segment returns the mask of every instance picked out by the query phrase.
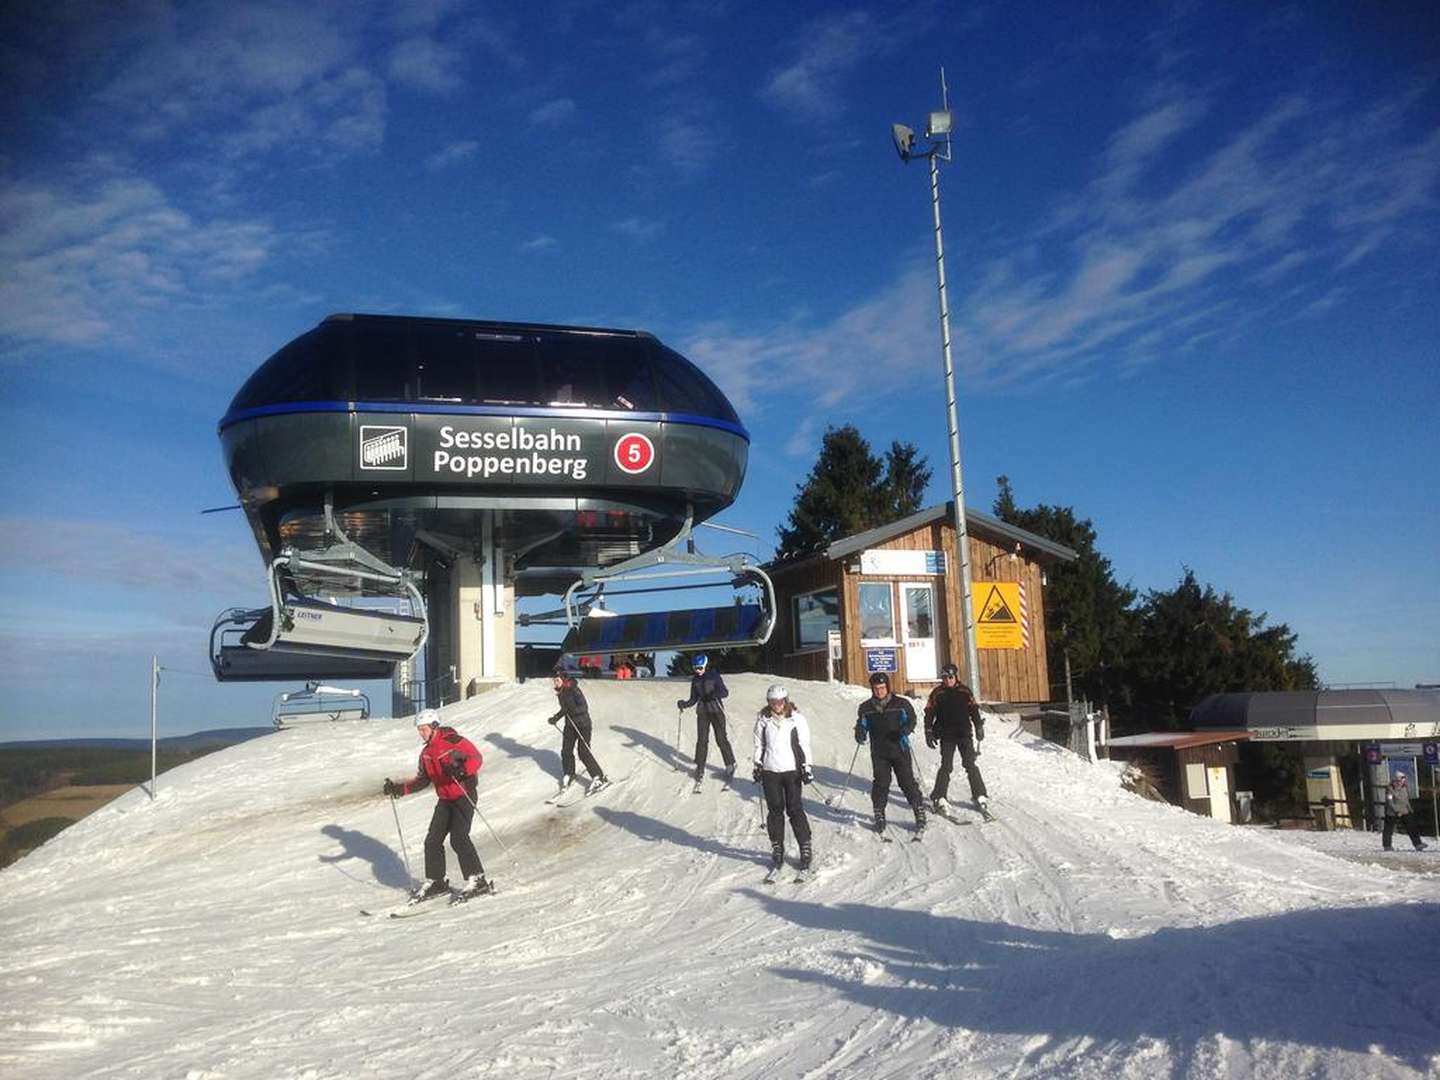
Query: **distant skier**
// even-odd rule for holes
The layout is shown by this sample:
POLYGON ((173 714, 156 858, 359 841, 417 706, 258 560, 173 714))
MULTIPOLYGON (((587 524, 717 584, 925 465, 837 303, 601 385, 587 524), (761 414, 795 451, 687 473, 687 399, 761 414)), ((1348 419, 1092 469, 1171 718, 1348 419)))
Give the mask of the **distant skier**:
POLYGON ((382 791, 390 797, 404 796, 434 784, 437 800, 424 845, 426 881, 417 886, 411 894, 411 903, 417 903, 451 892, 446 876, 446 859, 443 845, 447 834, 466 883, 454 892, 458 898, 466 898, 492 891, 478 854, 469 836, 474 815, 481 755, 474 745, 453 729, 442 725, 438 710, 424 709, 415 718, 417 733, 423 742, 417 775, 408 780, 397 782, 386 778, 382 791))
POLYGON ((802 783, 813 781, 809 724, 789 700, 785 688, 777 684, 767 688, 767 705, 757 715, 754 730, 753 759, 755 781, 762 787, 767 808, 767 829, 772 847, 772 875, 783 866, 785 823, 787 815, 800 850, 799 870, 808 871, 812 864, 811 829, 802 804, 802 783))
POLYGON ((924 802, 914 776, 909 738, 916 726, 916 715, 908 699, 891 693, 889 674, 877 672, 870 676, 872 696, 859 705, 854 733, 858 744, 869 741, 873 774, 872 793, 875 831, 883 835, 886 825, 886 804, 893 774, 915 814, 917 840, 926 826, 924 802))
POLYGON ((1385 791, 1385 813, 1382 836, 1383 850, 1392 850, 1392 838, 1397 821, 1404 827, 1416 851, 1424 850, 1427 846, 1420 838, 1419 828, 1413 813, 1408 787, 1408 775, 1398 769, 1385 791))
POLYGON ((697 706, 697 739, 695 755, 695 781, 702 781, 708 755, 709 735, 713 727, 716 742, 725 765, 726 780, 734 776, 736 761, 726 730, 726 715, 723 702, 728 695, 728 690, 719 672, 710 671, 708 657, 700 653, 693 660, 694 673, 688 698, 677 701, 677 708, 682 710, 693 705, 697 706))
POLYGON ((594 757, 592 747, 592 723, 586 698, 574 678, 558 668, 553 675, 552 682, 560 707, 547 721, 553 725, 564 719, 561 756, 563 774, 559 783, 559 791, 564 793, 575 780, 575 760, 577 745, 580 758, 590 778, 586 792, 593 795, 611 783, 594 757))
POLYGON ((941 762, 930 797, 936 813, 945 813, 947 805, 948 786, 952 771, 955 750, 959 748, 962 765, 966 773, 972 797, 983 813, 988 812, 988 794, 976 761, 979 755, 979 744, 983 739, 983 718, 968 687, 959 681, 957 665, 951 663, 942 667, 942 683, 932 691, 924 710, 924 735, 927 746, 933 749, 938 745, 941 751, 941 762))

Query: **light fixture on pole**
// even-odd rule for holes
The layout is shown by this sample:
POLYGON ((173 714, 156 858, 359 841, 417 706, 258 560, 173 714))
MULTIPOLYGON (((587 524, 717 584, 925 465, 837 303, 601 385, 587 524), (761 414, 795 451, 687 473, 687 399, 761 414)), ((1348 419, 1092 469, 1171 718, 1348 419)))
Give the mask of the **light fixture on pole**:
POLYGON ((950 161, 952 122, 943 67, 941 71, 942 109, 929 114, 925 137, 931 142, 927 150, 916 150, 914 130, 902 124, 892 124, 892 137, 898 154, 905 163, 917 157, 927 158, 929 163, 947 413, 954 519, 962 588, 961 624, 966 656, 966 681, 976 699, 980 698, 978 663, 972 600, 972 580, 964 499, 954 373, 953 367, 940 206, 938 160, 950 161))

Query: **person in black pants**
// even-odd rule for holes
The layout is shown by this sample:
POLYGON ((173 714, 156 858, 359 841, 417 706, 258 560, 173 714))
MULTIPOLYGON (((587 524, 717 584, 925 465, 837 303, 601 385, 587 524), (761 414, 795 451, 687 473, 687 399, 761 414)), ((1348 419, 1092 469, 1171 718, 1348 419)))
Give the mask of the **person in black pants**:
POLYGON ((955 752, 958 747, 974 801, 983 811, 988 803, 988 794, 976 761, 979 755, 978 745, 983 739, 983 718, 968 687, 959 681, 957 665, 947 663, 942 670, 942 683, 931 694, 924 711, 924 733, 927 746, 934 749, 938 744, 941 750, 941 764, 930 796, 935 813, 944 813, 955 752))
POLYGON ((564 718, 565 724, 562 739, 561 761, 563 774, 558 788, 562 793, 573 783, 575 776, 577 742, 580 759, 590 777, 587 794, 593 794, 608 785, 609 781, 593 755, 592 747, 592 722, 588 710, 588 703, 576 680, 559 669, 553 673, 552 684, 557 695, 559 710, 547 719, 552 726, 564 718))
POLYGON ((1408 788, 1408 775, 1398 769, 1385 792, 1385 814, 1383 826, 1382 843, 1384 850, 1391 850, 1395 826, 1398 822, 1404 827, 1416 851, 1424 850, 1427 846, 1420 838, 1419 828, 1414 816, 1408 788))
POLYGON ((697 706, 697 739, 695 755, 695 780, 703 780, 707 757, 710 731, 713 727, 716 742, 725 765, 725 773, 727 780, 734 775, 736 760, 726 731, 726 717, 723 701, 728 695, 728 690, 720 674, 709 669, 708 657, 703 653, 694 657, 693 670, 689 698, 677 700, 677 708, 682 710, 693 705, 697 706))
POLYGON ((784 862, 784 831, 787 816, 800 849, 799 870, 808 871, 812 864, 811 828, 803 806, 803 784, 813 780, 809 726, 805 718, 791 703, 784 687, 776 684, 767 689, 767 704, 757 716, 754 729, 753 778, 761 785, 767 809, 766 826, 772 846, 771 871, 778 871, 784 862))
POLYGON ((858 744, 869 742, 873 772, 872 799, 875 832, 883 834, 886 824, 885 808, 893 775, 915 814, 917 837, 923 833, 926 824, 924 802, 914 775, 909 739, 916 726, 916 715, 908 700, 892 693, 888 674, 878 671, 869 677, 873 696, 859 705, 854 733, 858 744))

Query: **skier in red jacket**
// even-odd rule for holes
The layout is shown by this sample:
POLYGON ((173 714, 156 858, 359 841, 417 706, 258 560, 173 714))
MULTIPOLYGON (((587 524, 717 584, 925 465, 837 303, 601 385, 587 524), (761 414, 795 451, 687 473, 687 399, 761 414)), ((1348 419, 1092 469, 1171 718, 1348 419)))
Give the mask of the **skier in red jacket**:
POLYGON ((442 725, 438 711, 425 708, 415 718, 417 732, 424 744, 419 756, 419 770, 413 778, 398 782, 386 778, 382 793, 392 797, 406 795, 434 784, 438 797, 424 845, 426 881, 417 886, 411 894, 411 902, 416 903, 452 892, 446 878, 446 859, 443 846, 447 834, 466 882, 463 887, 453 891, 456 897, 463 899, 493 891, 484 874, 480 858, 469 835, 476 807, 477 775, 482 763, 481 755, 474 745, 453 729, 442 725))

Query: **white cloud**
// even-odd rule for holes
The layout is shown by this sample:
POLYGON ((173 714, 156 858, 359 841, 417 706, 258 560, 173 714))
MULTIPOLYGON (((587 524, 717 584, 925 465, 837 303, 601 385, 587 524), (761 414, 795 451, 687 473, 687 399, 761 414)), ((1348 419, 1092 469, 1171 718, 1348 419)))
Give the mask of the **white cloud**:
POLYGON ((558 242, 555 238, 548 235, 538 235, 520 244, 520 251, 528 253, 536 253, 548 250, 556 246, 558 242))
POLYGON ((443 96, 453 95, 464 88, 462 51, 453 43, 426 36, 414 36, 401 41, 391 50, 388 69, 391 78, 412 89, 443 96))
POLYGON ((664 227, 663 222, 635 217, 630 217, 614 223, 610 226, 611 230, 619 234, 638 241, 648 241, 653 239, 663 231, 664 227))
POLYGON ((462 140, 449 144, 427 158, 425 163, 428 170, 433 171, 439 171, 474 157, 478 151, 479 143, 475 140, 462 140))
POLYGON ((677 107, 667 111, 651 124, 652 142, 661 158, 682 172, 697 173, 708 169, 718 157, 723 147, 723 141, 719 133, 702 118, 698 110, 677 107))
POLYGON ((532 110, 528 117, 528 124, 532 127, 558 128, 574 121, 578 111, 575 102, 567 97, 561 97, 547 102, 532 110))
POLYGON ((174 205, 156 185, 135 176, 113 175, 86 186, 83 194, 69 188, 31 183, 0 184, 0 260, 9 270, 0 280, 0 333, 10 338, 66 345, 89 345, 107 338, 125 338, 134 320, 146 311, 202 302, 208 291, 253 275, 267 263, 279 242, 275 231, 266 220, 196 219, 174 205))
POLYGON ((822 17, 808 29, 794 59, 774 74, 759 93, 762 99, 799 119, 824 119, 837 114, 840 108, 838 88, 841 77, 848 72, 868 53, 874 50, 881 35, 871 16, 862 10, 822 17))

